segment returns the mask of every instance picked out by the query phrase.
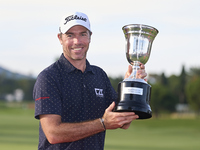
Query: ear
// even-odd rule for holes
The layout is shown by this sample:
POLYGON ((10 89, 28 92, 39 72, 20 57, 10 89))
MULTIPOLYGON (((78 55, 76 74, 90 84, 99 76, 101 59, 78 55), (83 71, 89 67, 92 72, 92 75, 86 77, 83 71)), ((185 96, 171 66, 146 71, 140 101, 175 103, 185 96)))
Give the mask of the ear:
POLYGON ((90 35, 89 40, 90 40, 89 44, 91 41, 92 32, 88 31, 91 33, 89 33, 90 35))
POLYGON ((63 33, 58 33, 57 36, 59 40, 61 45, 62 45, 62 35, 61 34, 63 33))

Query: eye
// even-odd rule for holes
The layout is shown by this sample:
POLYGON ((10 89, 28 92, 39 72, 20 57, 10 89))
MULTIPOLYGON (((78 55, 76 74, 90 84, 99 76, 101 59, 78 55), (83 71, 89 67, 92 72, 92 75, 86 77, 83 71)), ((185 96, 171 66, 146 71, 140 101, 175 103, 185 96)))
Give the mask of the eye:
POLYGON ((72 36, 72 34, 67 34, 67 37, 71 38, 72 36))
POLYGON ((67 38, 72 38, 73 37, 73 33, 67 32, 69 33, 65 33, 67 38))
POLYGON ((87 36, 87 33, 85 32, 80 35, 84 36, 87 36))

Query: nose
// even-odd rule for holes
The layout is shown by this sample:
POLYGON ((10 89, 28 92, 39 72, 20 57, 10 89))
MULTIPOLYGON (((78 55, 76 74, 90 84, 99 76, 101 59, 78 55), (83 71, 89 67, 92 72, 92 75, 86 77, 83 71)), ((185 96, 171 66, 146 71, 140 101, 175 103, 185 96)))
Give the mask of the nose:
POLYGON ((78 44, 82 41, 81 40, 79 37, 75 37, 74 39, 74 43, 77 44, 78 44))

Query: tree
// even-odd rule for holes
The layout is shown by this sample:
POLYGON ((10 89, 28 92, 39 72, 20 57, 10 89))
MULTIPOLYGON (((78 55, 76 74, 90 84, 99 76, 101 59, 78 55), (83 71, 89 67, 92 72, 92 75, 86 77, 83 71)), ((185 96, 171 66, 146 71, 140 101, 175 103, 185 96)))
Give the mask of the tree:
POLYGON ((162 85, 167 86, 168 84, 168 80, 163 72, 161 75, 161 81, 160 81, 162 85))
POLYGON ((33 94, 33 89, 36 79, 19 79, 21 80, 17 80, 18 88, 20 88, 24 91, 25 95, 24 93, 24 99, 27 100, 33 100, 33 96, 32 92, 33 94))
POLYGON ((193 108, 196 112, 200 112, 200 91, 199 93, 200 85, 200 68, 190 68, 190 73, 189 71, 190 77, 190 81, 187 83, 186 90, 188 102, 191 108, 193 108))
POLYGON ((187 74, 186 74, 184 65, 183 64, 181 73, 179 77, 179 83, 180 81, 179 86, 179 103, 183 103, 181 104, 186 103, 187 103, 185 91, 187 80, 187 74))
POLYGON ((1 75, 0 76, 0 100, 4 100, 6 95, 11 94, 13 94, 16 89, 21 89, 25 93, 24 98, 26 100, 33 100, 32 95, 33 87, 36 79, 32 78, 19 78, 21 79, 15 78, 8 78, 7 76, 1 75))
POLYGON ((189 104, 191 107, 192 108, 197 112, 200 112, 200 90, 199 92, 200 88, 200 76, 198 77, 194 77, 187 85, 186 92, 187 90, 187 96, 189 104))
POLYGON ((151 101, 150 105, 151 105, 154 115, 158 117, 159 113, 164 111, 165 112, 173 112, 175 111, 175 107, 177 103, 177 99, 174 93, 173 94, 174 90, 172 89, 172 85, 175 87, 173 88, 177 87, 178 83, 177 77, 175 76, 168 78, 166 77, 164 73, 163 73, 159 76, 155 76, 154 74, 155 79, 157 79, 158 80, 154 83, 156 84, 152 84, 151 101), (174 82, 175 81, 177 82, 174 82))
POLYGON ((174 98, 175 99, 176 99, 177 104, 179 100, 179 88, 180 90, 179 85, 180 81, 179 83, 179 77, 175 75, 171 75, 168 79, 169 83, 169 88, 174 98))
POLYGON ((175 111, 175 106, 177 103, 177 102, 173 95, 168 86, 165 86, 159 83, 159 84, 152 85, 151 100, 150 104, 152 109, 153 113, 155 113, 155 116, 158 117, 159 113, 162 112, 171 112, 175 111))
POLYGON ((191 75, 196 76, 200 76, 200 68, 192 67, 191 66, 190 71, 191 75))

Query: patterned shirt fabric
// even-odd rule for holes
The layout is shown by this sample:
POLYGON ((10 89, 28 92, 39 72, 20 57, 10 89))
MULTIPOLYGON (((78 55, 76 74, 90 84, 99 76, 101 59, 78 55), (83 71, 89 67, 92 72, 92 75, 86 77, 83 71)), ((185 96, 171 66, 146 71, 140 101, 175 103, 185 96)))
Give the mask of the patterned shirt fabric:
MULTIPOLYGON (((33 92, 33 96, 35 100, 35 118, 39 120, 39 115, 46 114, 56 114, 61 116, 62 122, 66 122, 71 123, 97 119, 103 116, 105 110, 111 103, 117 99, 117 95, 110 82, 105 72, 100 68, 96 66, 90 65, 86 59, 86 69, 84 73, 80 70, 76 69, 62 54, 58 61, 54 63, 39 74, 36 81, 33 92)), ((39 128, 39 142, 38 149, 41 150, 103 150, 104 146, 105 132, 101 132, 92 136, 73 142, 57 144, 50 144, 45 136, 40 123, 39 128)))

